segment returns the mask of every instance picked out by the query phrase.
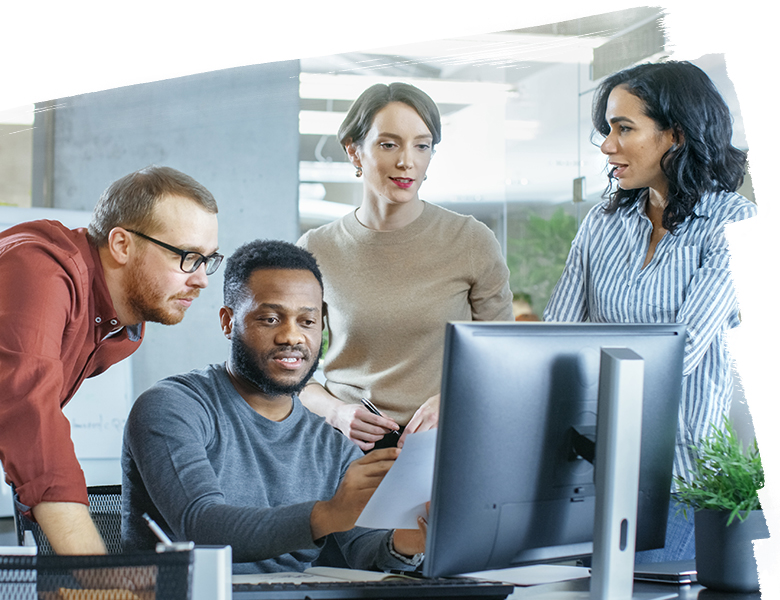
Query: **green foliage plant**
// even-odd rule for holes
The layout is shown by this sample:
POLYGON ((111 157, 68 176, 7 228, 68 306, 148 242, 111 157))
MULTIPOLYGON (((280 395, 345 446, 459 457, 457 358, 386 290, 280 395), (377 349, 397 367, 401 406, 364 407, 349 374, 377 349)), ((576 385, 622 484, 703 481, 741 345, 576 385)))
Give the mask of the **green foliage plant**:
POLYGON ((509 221, 507 263, 510 269, 510 286, 514 292, 526 296, 528 301, 539 314, 545 307, 554 287, 561 275, 574 238, 577 232, 577 220, 558 206, 548 219, 533 213, 509 221))
POLYGON ((714 430, 713 434, 701 442, 698 447, 693 446, 696 456, 693 469, 688 480, 677 476, 677 501, 691 507, 696 511, 704 509, 731 511, 726 525, 731 524, 736 517, 743 522, 752 510, 761 510, 757 491, 764 487, 764 471, 755 438, 745 451, 730 422, 727 418, 723 430, 714 430))

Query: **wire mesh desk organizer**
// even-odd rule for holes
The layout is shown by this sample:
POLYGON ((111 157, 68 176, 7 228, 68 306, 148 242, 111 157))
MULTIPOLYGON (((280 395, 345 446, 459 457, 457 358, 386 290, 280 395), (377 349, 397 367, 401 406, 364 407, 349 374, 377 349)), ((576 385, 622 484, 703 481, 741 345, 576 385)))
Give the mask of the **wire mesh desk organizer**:
POLYGON ((193 551, 179 551, 175 552, 95 556, 0 556, 0 597, 4 600, 189 600, 191 587, 193 551))
MULTIPOLYGON (((89 511, 90 515, 106 545, 109 554, 121 554, 121 485, 88 486, 89 511)), ((15 523, 19 545, 30 545, 25 541, 26 531, 31 533, 37 546, 39 555, 54 555, 53 550, 48 540, 38 524, 25 517, 19 510, 14 510, 15 523)))

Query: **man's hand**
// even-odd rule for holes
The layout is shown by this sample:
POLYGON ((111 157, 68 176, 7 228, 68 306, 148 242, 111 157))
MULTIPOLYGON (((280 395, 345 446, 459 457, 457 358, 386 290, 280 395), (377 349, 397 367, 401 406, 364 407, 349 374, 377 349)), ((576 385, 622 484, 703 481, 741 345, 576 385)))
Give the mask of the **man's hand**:
POLYGON ((317 540, 331 533, 352 529, 366 504, 377 487, 400 453, 398 448, 387 448, 374 451, 350 464, 334 496, 330 500, 317 502, 312 509, 311 520, 312 539, 317 540))
POLYGON ((106 549, 102 539, 91 518, 87 506, 79 503, 51 502, 42 502, 31 509, 35 518, 48 539, 53 549, 57 554, 66 555, 101 555, 106 554, 106 549))
POLYGON ((430 509, 430 502, 426 502, 426 517, 418 516, 418 530, 408 529, 398 529, 394 531, 393 540, 394 550, 400 554, 410 557, 425 551, 425 544, 427 533, 427 516, 430 509))
POLYGON ((399 448, 403 447, 407 434, 426 431, 437 427, 439 416, 440 394, 436 394, 428 399, 420 407, 415 413, 407 425, 398 443, 399 448))

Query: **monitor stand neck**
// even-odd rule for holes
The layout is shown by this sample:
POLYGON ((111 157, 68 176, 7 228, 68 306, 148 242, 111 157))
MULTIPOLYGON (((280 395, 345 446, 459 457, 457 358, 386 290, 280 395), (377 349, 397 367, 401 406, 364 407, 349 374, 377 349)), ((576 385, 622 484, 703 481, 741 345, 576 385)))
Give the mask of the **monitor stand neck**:
POLYGON ((602 348, 598 403, 595 475, 596 495, 592 569, 589 591, 554 591, 532 595, 535 600, 660 600, 677 597, 677 593, 646 593, 633 591, 634 562, 642 421, 644 360, 628 348, 602 348))

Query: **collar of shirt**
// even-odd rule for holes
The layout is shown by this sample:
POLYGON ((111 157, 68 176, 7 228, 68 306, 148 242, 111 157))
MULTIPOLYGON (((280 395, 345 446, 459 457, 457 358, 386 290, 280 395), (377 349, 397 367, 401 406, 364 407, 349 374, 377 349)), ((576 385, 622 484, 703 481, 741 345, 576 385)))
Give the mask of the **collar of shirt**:
MULTIPOLYGON (((83 253, 85 262, 92 275, 92 296, 94 304, 94 314, 93 318, 96 325, 96 338, 101 341, 119 332, 122 328, 115 310, 108 288, 98 250, 89 240, 87 235, 79 236, 82 243, 87 245, 89 251, 83 253)), ((129 341, 136 342, 140 340, 143 332, 143 323, 125 327, 129 341)))

